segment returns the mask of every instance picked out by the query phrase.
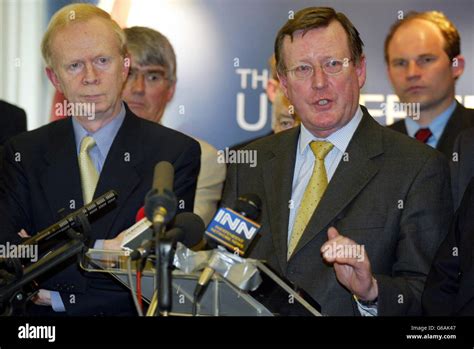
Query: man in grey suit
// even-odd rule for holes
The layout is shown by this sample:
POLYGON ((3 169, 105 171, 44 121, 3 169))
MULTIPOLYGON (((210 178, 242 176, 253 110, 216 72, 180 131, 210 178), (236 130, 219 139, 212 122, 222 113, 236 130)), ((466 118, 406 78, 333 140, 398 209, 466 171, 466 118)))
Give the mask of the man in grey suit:
POLYGON ((242 150, 257 152, 257 166, 252 167, 248 164, 232 164, 229 169, 223 197, 224 205, 231 205, 240 194, 255 193, 262 198, 261 236, 250 251, 250 257, 265 260, 271 268, 303 289, 321 304, 323 315, 417 315, 421 313, 421 292, 435 252, 446 232, 452 215, 452 204, 449 181, 449 169, 446 159, 428 146, 379 125, 359 103, 359 95, 366 78, 365 58, 359 33, 346 16, 329 8, 312 7, 301 10, 279 30, 275 44, 277 67, 282 87, 301 119, 303 125, 254 142, 242 150))

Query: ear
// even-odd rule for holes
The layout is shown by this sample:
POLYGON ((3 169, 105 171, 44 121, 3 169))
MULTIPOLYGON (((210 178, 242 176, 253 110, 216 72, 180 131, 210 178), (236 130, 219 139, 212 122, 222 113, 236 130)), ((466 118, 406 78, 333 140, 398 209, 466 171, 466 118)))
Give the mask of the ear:
POLYGON ((61 85, 58 77, 54 71, 51 67, 46 67, 45 70, 46 74, 48 78, 54 86, 59 92, 64 93, 61 87, 61 85))
POLYGON ((170 102, 173 97, 175 93, 176 87, 176 81, 174 81, 169 87, 168 89, 166 98, 167 102, 170 102))
POLYGON ((356 72, 358 79, 359 85, 359 89, 360 89, 364 86, 366 79, 366 59, 365 55, 361 55, 361 56, 358 63, 355 66, 356 72))
POLYGON ((275 97, 280 84, 278 81, 272 78, 270 78, 267 83, 266 90, 267 96, 271 103, 274 103, 275 97))
POLYGON ((288 79, 286 75, 284 74, 280 74, 278 71, 277 75, 280 83, 279 82, 279 86, 287 98, 289 99, 288 94, 288 79))
POLYGON ((454 57, 451 63, 451 65, 452 75, 455 80, 457 79, 463 74, 465 65, 465 59, 463 55, 459 55, 455 57, 454 57))

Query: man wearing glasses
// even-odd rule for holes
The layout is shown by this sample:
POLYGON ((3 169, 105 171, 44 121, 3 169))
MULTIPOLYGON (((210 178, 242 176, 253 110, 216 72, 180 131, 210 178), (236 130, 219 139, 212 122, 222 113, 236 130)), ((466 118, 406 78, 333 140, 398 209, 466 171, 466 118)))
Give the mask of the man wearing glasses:
POLYGON ((261 237, 253 247, 249 256, 264 260, 278 273, 301 287, 321 304, 323 315, 417 315, 421 313, 421 292, 435 252, 448 227, 452 208, 447 161, 441 154, 407 137, 380 126, 359 103, 359 95, 366 78, 366 61, 358 31, 344 14, 335 12, 332 8, 313 7, 301 10, 280 29, 274 44, 278 73, 283 89, 301 119, 301 126, 257 141, 244 148, 258 151, 256 168, 245 164, 232 165, 229 169, 223 197, 224 205, 229 205, 242 193, 257 193, 263 200, 261 237))
MULTIPOLYGON (((130 55, 131 63, 129 75, 122 94, 123 98, 133 113, 140 117, 151 121, 160 124, 167 105, 172 99, 175 92, 177 80, 177 70, 176 57, 173 47, 167 38, 158 31, 145 27, 136 26, 124 29, 127 40, 127 48, 130 55)), ((201 165, 197 183, 196 194, 194 204, 194 212, 202 218, 206 225, 212 220, 217 209, 217 205, 221 198, 226 169, 226 165, 218 162, 217 151, 212 145, 200 139, 195 139, 199 142, 201 149, 201 165)))

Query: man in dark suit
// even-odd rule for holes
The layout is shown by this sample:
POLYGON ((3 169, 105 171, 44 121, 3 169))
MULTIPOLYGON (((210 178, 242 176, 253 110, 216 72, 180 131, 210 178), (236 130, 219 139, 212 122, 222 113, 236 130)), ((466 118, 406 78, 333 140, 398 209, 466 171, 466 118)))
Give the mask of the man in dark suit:
POLYGON ((451 217, 452 205, 449 184, 449 166, 441 154, 418 142, 380 126, 359 103, 360 90, 364 84, 366 71, 362 43, 358 32, 346 16, 329 8, 308 8, 300 11, 279 30, 275 44, 277 66, 282 87, 301 118, 302 125, 255 142, 242 150, 257 153, 257 167, 246 164, 231 164, 223 196, 223 205, 232 205, 237 196, 254 192, 262 198, 261 236, 250 253, 251 257, 264 260, 278 273, 301 287, 321 304, 323 315, 416 315, 421 313, 421 292, 435 252, 445 234, 451 217))
POLYGON ((413 12, 393 25, 385 41, 385 57, 389 77, 393 87, 400 100, 400 110, 408 110, 407 117, 388 126, 394 130, 418 139, 443 153, 450 161, 453 157, 453 145, 458 134, 463 130, 474 126, 474 110, 465 108, 455 100, 455 83, 461 76, 464 70, 465 60, 460 51, 460 36, 455 26, 443 13, 435 11, 417 13, 413 12))
POLYGON ((454 207, 457 208, 459 205, 466 189, 474 175, 474 128, 463 130, 458 136, 454 144, 453 151, 454 157, 451 166, 451 173, 452 187, 454 207))
MULTIPOLYGON (((5 175, 0 187, 0 236, 2 240, 16 241, 17 233, 24 237, 27 233, 32 235, 58 221, 58 210, 75 211, 93 199, 112 189, 118 192, 118 200, 115 209, 92 222, 92 230, 87 245, 106 249, 113 248, 120 244, 123 234, 119 234, 134 223, 136 213, 143 204, 145 195, 152 185, 153 167, 160 161, 169 161, 175 168, 175 191, 181 211, 192 211, 200 160, 200 149, 198 143, 181 133, 139 118, 132 113, 121 100, 122 87, 127 77, 129 65, 127 59, 124 33, 105 11, 88 4, 73 4, 63 8, 54 15, 43 38, 42 50, 47 66, 47 75, 56 88, 65 95, 72 108, 72 116, 13 138, 5 147, 5 175)), ((135 313, 129 292, 110 277, 87 273, 79 268, 76 257, 42 277, 41 290, 34 300, 36 305, 29 310, 34 314, 48 314, 65 311, 69 315, 129 315, 135 313)))
POLYGON ((6 141, 12 137, 27 130, 27 123, 26 114, 24 110, 16 106, 6 102, 0 100, 0 175, 1 173, 3 164, 1 160, 3 157, 3 147, 6 141))
POLYGON ((474 222, 472 218, 474 214, 474 180, 471 180, 468 186, 450 230, 446 238, 438 251, 427 279, 423 296, 423 310, 425 315, 442 316, 474 316, 474 222))

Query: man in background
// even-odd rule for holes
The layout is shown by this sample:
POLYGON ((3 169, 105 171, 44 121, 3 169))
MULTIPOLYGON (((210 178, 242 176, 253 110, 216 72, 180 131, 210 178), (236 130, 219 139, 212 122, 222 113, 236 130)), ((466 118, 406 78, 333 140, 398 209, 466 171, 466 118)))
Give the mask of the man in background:
MULTIPOLYGON (((131 66, 128 78, 123 93, 124 100, 133 112, 140 117, 151 121, 160 124, 166 107, 173 97, 176 89, 176 56, 172 45, 164 35, 150 28, 140 27, 132 27, 124 30, 127 38, 127 45, 128 51, 131 56, 131 66)), ((201 168, 198 178, 196 194, 194 205, 194 212, 202 218, 206 225, 210 222, 214 215, 221 197, 224 179, 225 179, 226 165, 217 161, 217 151, 211 144, 196 138, 201 147, 201 168)))
POLYGON ((459 33, 456 27, 443 13, 436 11, 428 12, 412 12, 403 19, 394 23, 385 41, 385 58, 387 66, 387 72, 395 92, 402 103, 419 104, 419 115, 408 115, 405 119, 395 122, 390 128, 415 138, 442 152, 448 160, 453 161, 453 146, 456 138, 461 131, 474 126, 474 110, 463 107, 455 98, 455 88, 456 82, 464 72, 465 60, 461 54, 459 33))
POLYGON ((24 110, 14 105, 1 100, 0 101, 0 176, 2 171, 3 161, 3 147, 6 141, 12 137, 27 130, 27 121, 26 114, 24 110))
POLYGON ((243 142, 233 146, 232 149, 238 150, 259 139, 273 134, 281 132, 299 125, 300 124, 300 120, 289 100, 288 100, 280 86, 280 84, 277 73, 276 68, 275 56, 273 55, 268 59, 268 64, 270 69, 271 77, 268 79, 266 89, 267 96, 272 105, 271 109, 272 131, 266 135, 243 142))

